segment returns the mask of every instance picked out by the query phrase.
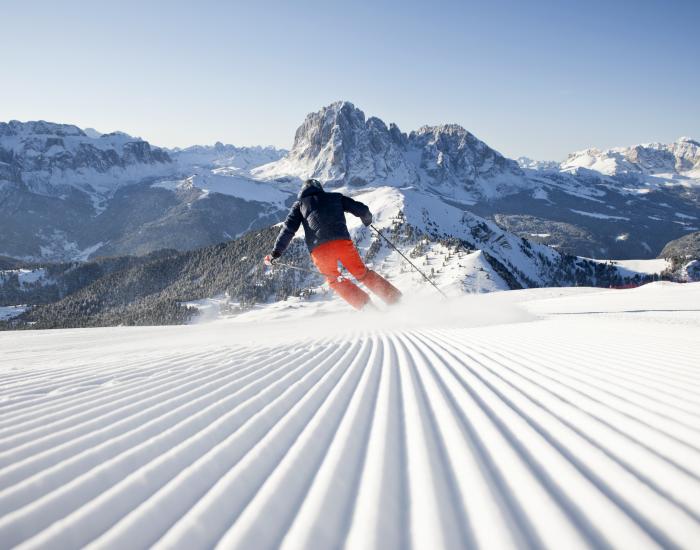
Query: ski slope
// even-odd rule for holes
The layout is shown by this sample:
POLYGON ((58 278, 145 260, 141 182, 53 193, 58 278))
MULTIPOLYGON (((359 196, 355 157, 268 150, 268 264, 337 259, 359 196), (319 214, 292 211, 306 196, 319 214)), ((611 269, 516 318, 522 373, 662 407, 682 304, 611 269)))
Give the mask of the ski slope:
POLYGON ((41 548, 360 548, 496 548, 533 547, 698 548, 700 531, 700 284, 657 283, 633 290, 541 289, 468 296, 448 302, 408 303, 390 312, 369 315, 324 311, 302 305, 191 326, 93 329, 0 333, 0 547, 41 548))

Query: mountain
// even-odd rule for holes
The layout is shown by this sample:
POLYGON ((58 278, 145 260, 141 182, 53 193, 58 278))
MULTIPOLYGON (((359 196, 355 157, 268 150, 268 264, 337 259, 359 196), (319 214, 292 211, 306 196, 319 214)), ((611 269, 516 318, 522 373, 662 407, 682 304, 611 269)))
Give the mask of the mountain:
POLYGON ((276 161, 283 157, 288 151, 271 147, 237 147, 233 145, 217 142, 212 146, 197 145, 184 148, 177 148, 168 150, 172 158, 181 166, 186 169, 193 166, 216 168, 233 168, 238 171, 246 171, 261 165, 276 161))
MULTIPOLYGON (((263 269, 261 258, 271 250, 278 231, 276 226, 250 232, 229 242, 183 252, 171 250, 152 254, 148 257, 103 259, 93 262, 0 271, 0 306, 32 304, 25 312, 16 311, 16 318, 5 322, 3 328, 49 328, 130 324, 176 324, 185 322, 197 315, 199 309, 213 306, 235 311, 287 299, 322 300, 339 299, 330 294, 320 275, 279 267, 270 272, 263 269)), ((382 186, 354 191, 355 198, 371 205, 377 227, 440 288, 455 297, 463 294, 547 286, 616 286, 659 279, 660 274, 637 265, 632 268, 565 255, 549 247, 522 239, 505 231, 494 223, 450 205, 418 190, 382 186)), ((349 218, 349 226, 352 236, 367 263, 394 282, 409 298, 434 291, 402 256, 356 218, 349 218)), ((283 257, 283 262, 315 272, 300 234, 283 257)))
POLYGON ((693 140, 685 139, 668 146, 642 146, 630 148, 626 154, 631 160, 617 170, 598 171, 606 162, 591 159, 613 154, 595 150, 572 156, 560 166, 523 159, 519 163, 506 158, 458 125, 427 126, 406 134, 394 124, 387 125, 376 117, 366 118, 362 111, 349 102, 336 102, 308 116, 296 132, 293 146, 288 155, 278 161, 252 169, 253 177, 294 186, 301 178, 316 177, 333 187, 358 188, 378 186, 413 187, 455 206, 490 219, 519 236, 549 245, 571 254, 600 258, 654 258, 667 242, 697 228, 696 220, 700 218, 700 186, 694 178, 697 168, 697 146, 693 140), (665 174, 658 170, 683 170, 665 174))
POLYGON ((350 102, 336 102, 308 116, 296 132, 293 147, 282 160, 251 170, 254 176, 262 179, 287 181, 291 178, 302 179, 313 177, 321 180, 331 187, 349 186, 354 187, 385 185, 400 187, 415 186, 424 191, 442 194, 466 201, 489 196, 518 182, 523 174, 517 163, 504 157, 458 125, 425 126, 408 134, 402 133, 395 124, 387 125, 376 117, 365 118, 364 113, 350 102))
POLYGON ((509 160, 459 125, 424 126, 408 133, 375 117, 368 117, 350 102, 335 102, 307 116, 296 132, 290 152, 267 147, 239 147, 221 144, 166 150, 119 132, 106 134, 62 124, 14 121, 0 126, 0 255, 38 261, 65 261, 103 256, 146 254, 163 248, 187 250, 222 242, 280 220, 296 194, 300 180, 312 176, 323 180, 329 188, 355 192, 383 186, 414 191, 494 222, 511 233, 573 255, 604 259, 655 258, 667 243, 699 228, 700 210, 697 142, 685 137, 670 145, 655 144, 602 151, 594 149, 572 154, 561 166, 524 159, 509 160))
POLYGON ((641 183, 654 181, 650 176, 658 176, 662 179, 669 179, 690 185, 699 185, 696 180, 700 180, 700 143, 688 137, 683 137, 670 144, 655 143, 601 150, 593 148, 573 153, 561 164, 561 169, 565 170, 581 168, 591 169, 609 176, 625 177, 629 180, 641 183))
POLYGON ((522 156, 516 159, 519 166, 524 169, 531 170, 554 171, 560 171, 560 163, 555 161, 544 161, 534 160, 528 157, 522 156))
POLYGON ((692 259, 700 259, 700 231, 691 233, 683 237, 670 242, 666 245, 659 256, 663 258, 680 257, 686 257, 692 259))
POLYGON ((148 142, 117 132, 92 137, 76 126, 50 123, 42 121, 24 123, 17 121, 0 124, 0 160, 3 171, 1 175, 6 187, 13 185, 41 195, 60 197, 75 191, 83 192, 97 201, 111 194, 119 187, 140 181, 147 177, 161 175, 167 172, 172 163, 170 156, 164 150, 150 146, 148 142))
POLYGON ((30 260, 66 261, 106 255, 145 254, 163 248, 190 249, 227 240, 255 227, 262 227, 279 219, 289 194, 252 181, 245 176, 246 168, 278 158, 283 152, 268 148, 239 148, 223 145, 168 151, 122 133, 100 134, 94 131, 87 133, 75 126, 54 123, 14 121, 0 124, 0 254, 30 260))
POLYGON ((700 281, 700 230, 670 242, 663 249, 659 257, 667 259, 670 263, 669 273, 676 280, 689 282, 700 281))

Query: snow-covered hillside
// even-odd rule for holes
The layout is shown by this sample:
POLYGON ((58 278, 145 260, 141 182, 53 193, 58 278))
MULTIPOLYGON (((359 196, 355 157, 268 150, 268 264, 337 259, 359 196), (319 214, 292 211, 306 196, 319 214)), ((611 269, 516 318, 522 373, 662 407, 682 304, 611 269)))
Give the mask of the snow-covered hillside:
MULTIPOLYGON (((618 271, 622 278, 662 273, 667 266, 665 261, 629 263, 619 268, 607 262, 564 256, 550 247, 526 241, 504 230, 494 223, 449 204, 435 196, 412 189, 398 189, 394 187, 370 188, 360 191, 345 187, 340 190, 367 204, 375 215, 375 226, 395 240, 404 254, 408 256, 440 286, 456 297, 463 292, 476 292, 581 283, 610 285, 616 283, 604 277, 614 277, 618 271)), ((359 219, 348 216, 349 226, 354 239, 365 256, 378 271, 388 276, 407 292, 433 292, 419 274, 372 230, 363 226, 359 219)))
POLYGON ((401 189, 411 186, 424 195, 437 196, 448 204, 492 220, 506 230, 575 255, 602 258, 651 258, 657 256, 668 242, 698 230, 700 187, 698 142, 685 137, 670 145, 653 144, 605 151, 591 149, 571 155, 560 167, 523 158, 516 161, 505 157, 458 124, 426 125, 408 133, 375 117, 368 117, 350 102, 339 101, 308 115, 298 128, 290 152, 269 147, 239 147, 221 144, 166 150, 120 132, 108 134, 45 121, 0 123, 0 254, 19 258, 63 261, 98 255, 141 254, 164 248, 186 249, 212 244, 276 221, 283 215, 281 205, 297 190, 301 179, 314 176, 331 187, 362 189, 389 186, 401 189))
POLYGON ((653 284, 634 290, 544 289, 470 296, 448 302, 408 302, 387 314, 306 315, 292 308, 268 318, 230 320, 194 326, 0 333, 0 539, 3 547, 42 548, 339 548, 499 548, 538 547, 693 548, 700 539, 700 444, 697 426, 700 402, 699 284, 653 284))

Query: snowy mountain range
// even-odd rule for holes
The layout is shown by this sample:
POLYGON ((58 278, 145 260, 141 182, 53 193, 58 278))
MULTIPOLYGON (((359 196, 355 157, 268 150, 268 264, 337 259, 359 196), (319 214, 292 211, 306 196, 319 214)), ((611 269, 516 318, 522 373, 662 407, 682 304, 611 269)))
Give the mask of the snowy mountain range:
POLYGON ((667 242, 698 228, 700 216, 700 178, 697 173, 698 151, 696 142, 686 138, 668 146, 652 145, 605 151, 590 150, 572 155, 562 164, 521 159, 514 161, 506 158, 458 125, 423 127, 406 135, 394 124, 387 125, 375 117, 366 118, 363 112, 348 102, 337 102, 309 115, 296 132, 294 144, 288 155, 278 161, 253 169, 252 176, 274 182, 295 184, 301 179, 314 176, 335 186, 358 188, 385 185, 401 188, 412 187, 461 208, 491 219, 519 236, 544 243, 569 253, 593 257, 631 258, 656 256, 667 242), (614 164, 607 160, 617 156, 628 160, 614 164))
POLYGON ((573 153, 559 166, 563 170, 585 168, 596 171, 609 176, 628 176, 642 182, 648 181, 646 177, 655 175, 664 178, 675 179, 681 183, 684 179, 687 185, 698 185, 693 180, 700 180, 700 142, 687 137, 682 137, 670 144, 652 143, 623 148, 614 148, 605 150, 589 149, 573 153))
POLYGON ((275 222, 279 216, 279 194, 255 196, 256 185, 246 188, 244 198, 239 197, 241 180, 235 177, 236 172, 279 158, 285 153, 268 147, 239 148, 218 143, 212 147, 194 147, 181 150, 167 150, 151 146, 148 142, 119 132, 104 134, 92 130, 86 132, 75 126, 42 122, 13 122, 0 124, 0 255, 26 259, 62 261, 100 255, 143 254, 163 248, 187 249, 227 240, 252 228, 275 222), (221 183, 216 171, 230 177, 219 193, 209 197, 208 191, 192 186, 191 182, 207 176, 216 183, 221 183), (175 181, 184 185, 162 183, 175 181))
POLYGON ((245 148, 222 144, 165 150, 119 132, 105 134, 68 125, 37 122, 0 124, 0 255, 33 260, 67 260, 109 255, 142 254, 165 248, 185 250, 221 242, 280 220, 303 178, 316 177, 349 193, 361 193, 382 187, 413 191, 411 200, 439 202, 493 221, 512 234, 576 255, 603 258, 651 258, 660 253, 665 244, 699 228, 700 209, 697 142, 687 138, 666 146, 656 144, 603 151, 594 149, 572 154, 562 165, 525 159, 509 160, 459 125, 425 126, 408 133, 365 114, 349 102, 337 102, 308 115, 296 132, 291 151, 259 147, 245 148))

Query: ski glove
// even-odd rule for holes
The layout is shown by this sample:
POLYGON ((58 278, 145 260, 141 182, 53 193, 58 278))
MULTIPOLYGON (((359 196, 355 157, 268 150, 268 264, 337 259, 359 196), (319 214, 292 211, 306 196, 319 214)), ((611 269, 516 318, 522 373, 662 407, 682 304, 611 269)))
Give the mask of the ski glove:
POLYGON ((278 253, 274 252, 264 257, 264 265, 271 266, 280 255, 278 253))
POLYGON ((366 226, 369 226, 373 221, 373 216, 370 212, 366 212, 368 213, 361 218, 362 223, 366 226))

